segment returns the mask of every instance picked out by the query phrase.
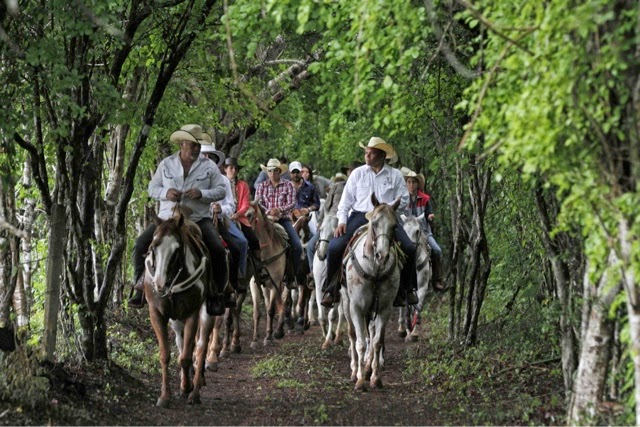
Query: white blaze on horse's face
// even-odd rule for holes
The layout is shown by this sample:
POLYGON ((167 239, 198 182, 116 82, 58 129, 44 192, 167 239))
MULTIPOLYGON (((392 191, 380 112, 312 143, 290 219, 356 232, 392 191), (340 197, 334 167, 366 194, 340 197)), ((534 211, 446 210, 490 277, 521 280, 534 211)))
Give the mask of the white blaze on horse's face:
POLYGON ((393 238, 395 234, 395 229, 397 222, 394 210, 387 205, 380 205, 374 212, 371 218, 370 225, 370 231, 372 235, 374 258, 379 265, 383 265, 388 259, 393 238))
POLYGON ((418 221, 415 217, 410 217, 405 220, 403 227, 408 236, 412 242, 417 243, 420 239, 422 231, 421 226, 418 221))
POLYGON ((317 249, 316 251, 320 260, 324 262, 328 250, 328 246, 331 239, 338 224, 338 219, 335 215, 331 215, 325 217, 322 223, 319 233, 319 237, 317 249))
POLYGON ((171 284, 165 281, 169 277, 168 270, 170 261, 176 250, 179 250, 180 244, 177 238, 172 235, 165 235, 159 243, 153 242, 145 261, 146 270, 151 279, 151 283, 156 292, 163 293, 171 284))

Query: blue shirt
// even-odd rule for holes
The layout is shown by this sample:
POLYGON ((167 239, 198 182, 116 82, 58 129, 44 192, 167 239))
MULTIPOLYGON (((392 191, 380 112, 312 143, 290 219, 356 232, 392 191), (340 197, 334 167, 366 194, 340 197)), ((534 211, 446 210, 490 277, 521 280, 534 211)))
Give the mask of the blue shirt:
POLYGON ((303 182, 296 194, 296 208, 300 209, 303 208, 315 207, 315 211, 319 210, 320 204, 319 196, 318 195, 313 184, 306 180, 303 180, 303 182))

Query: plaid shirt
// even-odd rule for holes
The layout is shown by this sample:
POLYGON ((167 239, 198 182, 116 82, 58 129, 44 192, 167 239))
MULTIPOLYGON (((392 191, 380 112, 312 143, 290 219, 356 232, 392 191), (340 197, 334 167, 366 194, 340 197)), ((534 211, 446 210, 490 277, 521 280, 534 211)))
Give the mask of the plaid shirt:
POLYGON ((288 217, 295 206, 296 200, 296 192, 291 181, 281 179, 274 189, 270 180, 265 181, 260 183, 256 189, 255 199, 259 200, 259 204, 264 207, 267 211, 271 209, 278 208, 282 211, 281 217, 285 218, 288 217))

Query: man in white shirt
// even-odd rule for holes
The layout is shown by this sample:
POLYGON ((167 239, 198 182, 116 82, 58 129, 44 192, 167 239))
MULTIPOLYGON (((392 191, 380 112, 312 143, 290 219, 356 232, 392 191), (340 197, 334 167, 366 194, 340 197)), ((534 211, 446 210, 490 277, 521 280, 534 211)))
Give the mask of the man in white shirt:
MULTIPOLYGON (((327 259, 327 277, 323 287, 324 297, 321 304, 330 307, 339 300, 339 290, 338 281, 344 250, 357 228, 369 222, 364 215, 373 210, 370 194, 374 193, 380 202, 390 204, 400 197, 399 213, 408 205, 409 195, 401 172, 385 163, 386 158, 393 162, 398 159, 395 149, 380 138, 372 137, 366 147, 360 144, 365 151, 365 164, 352 171, 345 185, 338 208, 338 226, 329 245, 327 259)), ((408 304, 417 304, 417 297, 414 291, 418 287, 415 266, 415 245, 407 236, 399 217, 395 235, 407 257, 407 261, 401 273, 401 284, 394 305, 404 305, 405 296, 408 304)))
MULTIPOLYGON (((170 141, 180 145, 180 150, 162 160, 148 186, 148 195, 160 202, 159 219, 168 220, 173 214, 174 207, 178 204, 188 207, 191 211, 190 219, 198 225, 202 233, 203 242, 210 252, 212 263, 213 277, 216 287, 208 291, 207 310, 212 314, 219 314, 220 308, 224 312, 223 290, 228 278, 226 253, 219 235, 213 224, 209 205, 226 197, 223 177, 218 167, 201 153, 202 128, 198 125, 186 125, 170 135, 170 141)), ((141 284, 144 271, 144 258, 152 239, 157 225, 153 223, 139 235, 134 246, 132 257, 133 261, 136 293, 129 301, 129 306, 138 308, 143 306, 144 299, 141 284)))

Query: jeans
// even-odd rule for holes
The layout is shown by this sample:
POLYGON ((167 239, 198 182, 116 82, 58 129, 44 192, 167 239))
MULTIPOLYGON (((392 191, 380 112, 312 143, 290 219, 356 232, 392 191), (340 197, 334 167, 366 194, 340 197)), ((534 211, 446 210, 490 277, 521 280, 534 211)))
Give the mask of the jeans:
POLYGON ((302 254, 302 245, 290 219, 286 218, 281 218, 277 222, 283 226, 289 238, 289 243, 291 247, 292 251, 292 257, 294 270, 297 274, 302 254))
POLYGON ((313 265, 314 255, 316 250, 316 246, 319 239, 319 232, 316 232, 312 237, 307 243, 306 250, 307 258, 309 266, 311 273, 313 270, 313 265))
MULTIPOLYGON (((347 245, 353 235, 358 228, 368 222, 364 212, 357 212, 353 211, 347 220, 346 228, 346 232, 339 237, 334 237, 329 244, 327 259, 327 277, 322 289, 326 291, 334 275, 337 274, 342 264, 342 258, 347 245)), ((416 249, 415 245, 408 236, 399 222, 395 231, 395 238, 400 244, 402 250, 407 256, 406 262, 401 273, 401 287, 410 290, 417 288, 417 277, 415 263, 415 255, 416 249)))

